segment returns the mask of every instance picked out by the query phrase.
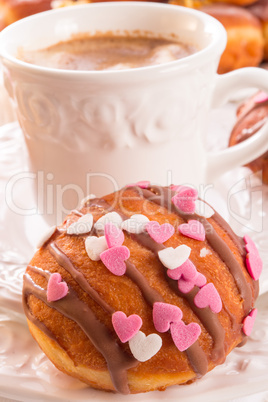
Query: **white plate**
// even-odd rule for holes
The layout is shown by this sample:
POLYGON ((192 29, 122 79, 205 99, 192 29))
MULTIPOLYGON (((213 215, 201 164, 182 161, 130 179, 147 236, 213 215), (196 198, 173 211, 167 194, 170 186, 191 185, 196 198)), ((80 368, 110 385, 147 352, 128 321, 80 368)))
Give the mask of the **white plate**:
MULTIPOLYGON (((17 207, 28 209, 33 207, 31 180, 17 180, 12 198, 8 186, 18 173, 27 171, 27 153, 25 149, 22 134, 16 123, 2 126, 0 133, 0 297, 0 397, 15 399, 19 401, 71 401, 75 402, 93 400, 100 401, 144 401, 149 402, 162 400, 173 401, 196 401, 200 402, 219 401, 267 401, 268 393, 267 376, 268 360, 268 218, 268 188, 261 185, 258 177, 249 173, 248 169, 242 168, 227 174, 216 183, 214 187, 207 189, 205 198, 213 204, 231 223, 234 229, 241 234, 251 233, 259 248, 265 263, 264 270, 261 280, 261 295, 257 304, 259 311, 252 335, 243 348, 236 349, 227 357, 226 362, 209 373, 202 379, 190 385, 171 387, 164 392, 154 392, 136 395, 124 396, 92 390, 81 383, 59 372, 48 360, 41 351, 29 333, 21 305, 21 296, 22 276, 26 265, 32 256, 37 239, 46 228, 44 221, 37 215, 28 216, 20 215, 11 210, 17 207), (246 181, 245 174, 249 175, 246 181)), ((222 133, 226 131, 226 116, 233 114, 233 106, 220 115, 223 123, 219 126, 219 115, 214 114, 211 119, 209 146, 213 148, 214 142, 219 146, 219 136, 222 136, 223 145, 226 140, 222 133), (214 125, 217 124, 218 139, 215 141, 214 125)))

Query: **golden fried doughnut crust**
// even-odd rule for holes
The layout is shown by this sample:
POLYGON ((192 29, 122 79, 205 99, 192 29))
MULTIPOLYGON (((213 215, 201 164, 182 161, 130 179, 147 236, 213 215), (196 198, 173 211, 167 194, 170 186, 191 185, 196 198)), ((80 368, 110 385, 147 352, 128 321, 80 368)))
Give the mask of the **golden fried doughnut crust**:
POLYGON ((24 279, 23 300, 30 331, 45 353, 60 370, 83 381, 95 388, 126 393, 144 392, 158 389, 162 390, 171 385, 186 383, 200 377, 224 361, 228 353, 245 339, 242 322, 252 309, 258 292, 258 281, 254 281, 249 274, 245 265, 246 253, 243 239, 236 237, 226 222, 215 212, 208 220, 196 214, 181 213, 170 200, 176 193, 169 188, 148 186, 145 190, 139 187, 129 187, 99 199, 92 199, 85 204, 80 211, 73 211, 62 224, 35 254, 28 267, 24 279), (175 227, 175 233, 161 245, 152 239, 147 232, 133 233, 124 230, 124 244, 130 253, 125 274, 119 276, 111 272, 101 260, 93 261, 86 252, 85 241, 89 235, 102 236, 93 228, 90 234, 67 234, 67 228, 86 214, 92 214, 95 223, 104 215, 113 211, 118 212, 124 221, 134 214, 143 214, 150 220, 160 224, 169 223, 175 227), (160 261, 158 251, 171 247, 175 248, 183 244, 191 248, 190 258, 199 273, 205 276, 207 283, 213 284, 222 302, 222 310, 216 314, 209 307, 199 308, 195 305, 194 297, 201 290, 196 286, 186 294, 179 291, 178 282, 167 277, 167 269, 160 261), (128 316, 136 314, 143 320, 141 330, 145 335, 156 334, 162 338, 162 348, 149 359, 143 362, 139 361, 133 356, 128 342, 122 343, 115 332, 112 322, 112 314, 120 310, 128 316), (201 333, 197 340, 184 351, 178 350, 169 331, 160 334, 155 328, 152 313, 156 301, 181 308, 184 324, 194 323, 200 325, 201 333), (46 289, 52 273, 59 273, 68 286, 68 294, 60 300, 48 302, 46 289), (191 219, 202 222, 207 236, 203 242, 181 234, 177 227, 191 219))

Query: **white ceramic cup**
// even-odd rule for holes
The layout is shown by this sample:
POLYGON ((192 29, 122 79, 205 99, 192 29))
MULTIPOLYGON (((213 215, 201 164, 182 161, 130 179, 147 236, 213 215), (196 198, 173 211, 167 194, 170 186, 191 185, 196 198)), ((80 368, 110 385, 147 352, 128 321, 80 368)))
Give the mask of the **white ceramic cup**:
POLYGON ((206 152, 203 139, 209 110, 214 106, 226 101, 233 91, 247 87, 256 87, 268 91, 268 72, 257 68, 242 69, 219 77, 216 72, 220 57, 226 45, 226 33, 221 24, 210 16, 192 9, 169 5, 139 2, 113 2, 70 7, 38 14, 13 24, 0 33, 0 53, 3 61, 5 85, 15 105, 19 122, 24 133, 30 157, 32 170, 42 176, 36 185, 42 193, 45 205, 43 212, 47 218, 60 218, 62 212, 76 207, 82 197, 89 193, 100 195, 113 191, 128 183, 145 180, 166 186, 168 180, 178 184, 189 183, 196 186, 211 182, 224 171, 246 163, 260 155, 267 147, 268 131, 266 126, 250 139, 232 148, 210 154, 206 152), (182 41, 196 45, 199 50, 194 54, 179 60, 159 65, 119 71, 69 71, 36 66, 16 59, 19 47, 30 50, 39 49, 70 38, 73 34, 101 31, 131 32, 135 30, 146 31, 166 36, 174 34, 182 41))

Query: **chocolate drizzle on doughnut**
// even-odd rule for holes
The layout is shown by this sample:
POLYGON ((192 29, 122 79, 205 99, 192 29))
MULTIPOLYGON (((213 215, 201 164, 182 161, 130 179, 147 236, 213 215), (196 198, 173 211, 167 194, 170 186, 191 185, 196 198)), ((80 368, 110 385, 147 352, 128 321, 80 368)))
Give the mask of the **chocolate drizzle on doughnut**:
MULTIPOLYGON (((109 313, 111 314, 115 311, 110 306, 106 304, 94 289, 87 282, 83 274, 79 273, 67 255, 57 246, 55 242, 53 242, 47 246, 51 254, 56 260, 58 264, 68 271, 71 275, 84 291, 90 295, 95 301, 109 313)), ((127 268, 126 275, 138 286, 142 293, 144 298, 152 308, 155 302, 164 302, 164 300, 159 292, 151 288, 147 280, 129 260, 126 263, 127 268)), ((187 351, 188 357, 197 375, 202 377, 207 371, 207 359, 205 354, 197 342, 193 349, 191 346, 187 351)))
MULTIPOLYGON (((239 264, 235 257, 227 245, 216 232, 212 225, 204 218, 196 214, 186 214, 175 207, 171 200, 176 193, 169 188, 156 186, 153 186, 148 189, 144 189, 133 187, 137 191, 138 195, 165 208, 169 211, 175 213, 187 222, 191 219, 199 220, 205 228, 206 232, 206 239, 210 245, 226 265, 233 276, 244 303, 245 316, 250 311, 253 302, 252 298, 257 295, 258 282, 254 287, 254 291, 255 295, 253 296, 249 283, 247 282, 239 264)), ((211 312, 209 308, 199 310, 194 304, 193 299, 198 290, 197 287, 187 294, 184 294, 178 290, 176 283, 166 276, 169 286, 181 297, 188 301, 189 305, 201 321, 212 337, 214 341, 212 356, 213 361, 223 361, 225 355, 224 346, 224 332, 216 314, 211 312)), ((213 218, 224 230, 233 241, 244 258, 246 254, 243 240, 237 236, 219 214, 215 211, 213 218)), ((157 252, 166 247, 161 244, 160 245, 151 240, 151 238, 145 234, 135 235, 131 236, 142 245, 157 254, 157 252)), ((106 209, 111 210, 111 205, 100 199, 95 199, 93 204, 106 209)), ((232 325, 234 325, 235 321, 232 313, 223 305, 230 318, 232 325)), ((128 219, 123 215, 121 211, 117 210, 123 219, 128 219)))
MULTIPOLYGON (((225 354, 224 345, 224 331, 218 319, 217 314, 213 313, 208 307, 201 309, 197 308, 194 303, 194 297, 200 288, 196 287, 190 292, 185 294, 179 291, 177 284, 178 283, 167 276, 167 269, 163 266, 165 273, 165 277, 168 284, 171 289, 180 297, 186 300, 193 311, 200 320, 204 326, 210 334, 214 342, 211 357, 213 361, 219 361, 223 362, 225 354)), ((165 249, 165 245, 156 243, 152 240, 149 235, 144 233, 137 235, 132 235, 133 238, 145 247, 149 249, 157 255, 158 251, 165 249)))
POLYGON ((130 261, 126 261, 126 274, 139 288, 143 296, 147 303, 151 306, 156 302, 164 302, 164 300, 160 293, 155 290, 151 288, 148 282, 144 276, 137 269, 134 264, 133 265, 130 261))
MULTIPOLYGON (((35 317, 30 310, 28 304, 28 297, 33 294, 33 287, 30 282, 27 278, 27 274, 25 274, 23 278, 24 279, 23 284, 23 297, 22 299, 24 311, 27 318, 51 339, 57 342, 57 340, 54 334, 48 329, 46 325, 35 317)), ((36 267, 29 265, 28 265, 27 269, 31 270, 33 272, 38 272, 39 274, 40 269, 36 267)), ((42 270, 41 273, 42 273, 44 277, 49 278, 49 273, 45 271, 42 270)))
MULTIPOLYGON (((167 271, 166 267, 162 265, 165 272, 165 277, 171 289, 180 297, 187 301, 189 305, 196 315, 200 320, 211 336, 213 340, 213 346, 211 358, 216 362, 223 362, 225 357, 224 340, 225 334, 222 326, 219 321, 217 314, 213 313, 209 308, 200 309, 195 306, 193 299, 199 288, 195 287, 192 291, 186 294, 179 291, 176 281, 174 281, 168 277, 166 273, 167 271)), ((133 234, 130 236, 144 247, 152 251, 157 256, 159 251, 166 248, 163 244, 159 244, 152 240, 150 236, 144 232, 140 234, 133 234)), ((98 206, 108 210, 112 207, 102 199, 96 199, 91 202, 94 202, 94 207, 98 206)), ((112 209, 119 213, 124 220, 128 218, 120 210, 112 209)), ((197 369, 199 374, 204 368, 197 369)), ((194 364, 190 361, 191 364, 194 368, 194 364)), ((202 361, 201 357, 198 361, 202 361)))
POLYGON ((99 305, 107 312, 111 315, 114 311, 100 296, 89 284, 83 274, 79 272, 77 268, 73 264, 69 257, 59 248, 55 242, 50 243, 47 247, 50 253, 55 259, 59 265, 65 269, 73 278, 84 291, 99 305))
MULTIPOLYGON (((244 275, 238 262, 232 252, 227 245, 216 232, 212 225, 205 218, 195 214, 187 214, 181 211, 172 203, 171 199, 175 194, 175 192, 168 188, 154 186, 149 189, 141 189, 143 196, 153 202, 166 208, 170 211, 174 212, 187 222, 191 219, 199 220, 203 225, 206 231, 206 239, 210 245, 226 265, 233 276, 244 303, 244 310, 246 315, 248 314, 253 303, 252 297, 253 299, 251 288, 244 275)), ((235 244, 237 245, 241 254, 245 256, 245 251, 242 247, 239 238, 231 230, 228 224, 223 219, 219 219, 217 214, 215 221, 216 221, 232 239, 236 238, 235 244)))
MULTIPOLYGON (((144 298, 152 308, 155 302, 165 302, 161 294, 151 287, 146 279, 137 269, 131 262, 127 261, 126 264, 127 268, 126 275, 138 286, 142 293, 144 298)), ((197 341, 193 345, 189 347, 186 351, 189 361, 192 367, 196 373, 199 378, 205 375, 208 370, 208 365, 207 358, 204 352, 197 341)))
MULTIPOLYGON (((97 350, 102 354, 106 361, 115 388, 119 393, 128 394, 129 392, 126 370, 137 365, 136 359, 124 351, 115 341, 107 327, 98 320, 90 308, 82 301, 79 298, 75 291, 68 284, 69 290, 67 296, 55 302, 47 302, 46 290, 35 284, 30 275, 26 273, 24 277, 24 288, 23 290, 25 297, 31 294, 38 298, 48 306, 55 309, 68 318, 76 322, 85 333, 97 350)), ((28 267, 31 271, 41 275, 48 280, 51 273, 36 267, 28 267)), ((39 322, 33 321, 38 326, 40 327, 39 322)), ((32 314, 28 315, 27 315, 31 321, 32 314)), ((26 306, 26 311, 30 309, 26 306)), ((55 336, 51 338, 55 341, 55 336)), ((48 335, 50 334, 46 331, 48 335)))

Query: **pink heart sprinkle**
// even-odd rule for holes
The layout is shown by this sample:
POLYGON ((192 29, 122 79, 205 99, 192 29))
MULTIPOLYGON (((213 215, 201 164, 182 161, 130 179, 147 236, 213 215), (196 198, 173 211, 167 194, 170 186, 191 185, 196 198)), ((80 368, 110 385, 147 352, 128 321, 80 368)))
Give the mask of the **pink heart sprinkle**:
POLYGON ((192 345, 193 345, 200 335, 201 334, 201 330, 200 326, 196 323, 191 323, 187 325, 182 321, 181 321, 177 323, 171 323, 170 328, 172 338, 178 350, 182 352, 186 350, 192 345))
POLYGON ((174 227, 170 224, 169 223, 165 223, 161 225, 157 222, 155 221, 151 221, 146 224, 146 229, 148 233, 153 240, 158 243, 163 243, 169 239, 174 233, 175 231, 174 227))
POLYGON ((107 268, 111 272, 115 275, 120 276, 124 275, 126 271, 126 267, 125 260, 129 259, 130 253, 129 249, 125 246, 118 246, 120 247, 116 247, 110 248, 104 251, 100 254, 100 257, 102 261, 107 268))
POLYGON ((150 182, 148 181, 138 181, 140 182, 129 184, 125 187, 139 187, 143 189, 145 189, 149 187, 150 186, 150 182))
POLYGON ((205 239, 205 229, 201 222, 200 222, 196 220, 189 220, 188 223, 183 224, 179 225, 178 230, 179 228, 180 233, 181 233, 185 236, 192 238, 199 241, 204 241, 205 239))
POLYGON ((122 245, 124 241, 124 235, 123 231, 111 222, 105 224, 104 231, 105 239, 108 247, 110 248, 114 247, 118 247, 122 245))
POLYGON ((203 287, 206 283, 207 282, 206 278, 203 274, 199 273, 197 273, 196 277, 195 277, 191 279, 185 279, 184 276, 178 281, 178 287, 181 292, 185 294, 190 292, 194 287, 194 286, 203 287))
POLYGON ((60 274, 58 273, 52 273, 50 277, 47 286, 47 301, 49 302, 53 302, 59 300, 63 298, 67 295, 68 291, 68 285, 63 281, 62 283, 62 278, 60 274))
POLYGON ((179 190, 179 191, 172 199, 173 204, 180 210, 183 212, 188 213, 194 213, 195 211, 195 202, 198 197, 198 193, 195 189, 188 187, 183 186, 183 188, 179 190))
POLYGON ((248 253, 250 253, 251 252, 256 254, 259 255, 258 249, 257 248, 254 242, 250 237, 251 236, 245 235, 244 238, 244 240, 246 244, 245 248, 248 253))
POLYGON ((135 336, 138 332, 142 325, 142 321, 141 317, 135 314, 131 315, 127 318, 126 314, 121 311, 118 311, 112 314, 112 323, 115 330, 121 342, 124 343, 128 341, 135 336))
POLYGON ((197 271, 193 263, 188 259, 182 264, 182 265, 177 268, 176 268, 173 270, 169 269, 167 270, 167 274, 171 279, 178 280, 180 279, 183 274, 185 280, 186 278, 187 280, 192 279, 196 276, 197 272, 197 271))
POLYGON ((215 284, 209 283, 207 284, 201 288, 194 298, 194 302, 197 307, 200 308, 210 307, 210 308, 214 313, 218 313, 221 311, 222 307, 222 302, 219 294, 217 290, 214 285, 215 284))
POLYGON ((268 94, 263 91, 259 92, 254 97, 253 99, 255 104, 256 103, 262 103, 268 100, 268 94))
POLYGON ((255 307, 243 321, 243 333, 244 331, 245 335, 250 336, 251 333, 254 325, 257 314, 257 310, 255 307))
POLYGON ((263 266, 263 264, 262 260, 259 255, 251 252, 247 254, 246 259, 246 263, 247 269, 250 275, 254 280, 258 280, 261 274, 263 266))
POLYGON ((153 304, 153 320, 155 328, 157 331, 162 333, 168 331, 171 323, 175 323, 180 321, 182 317, 182 312, 180 308, 174 305, 169 304, 165 303, 157 302, 153 304))

